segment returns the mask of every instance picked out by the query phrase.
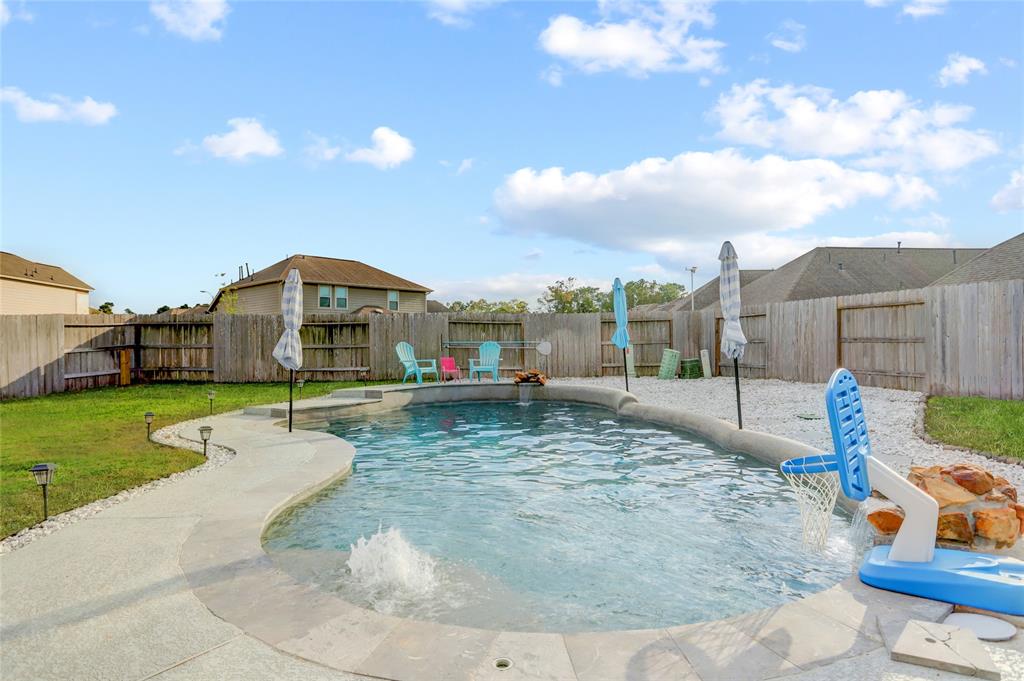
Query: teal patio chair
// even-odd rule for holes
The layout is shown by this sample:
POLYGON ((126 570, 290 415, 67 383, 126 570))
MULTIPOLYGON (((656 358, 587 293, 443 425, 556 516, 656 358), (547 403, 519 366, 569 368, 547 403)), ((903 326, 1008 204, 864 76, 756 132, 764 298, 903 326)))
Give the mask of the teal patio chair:
POLYGON ((480 358, 469 358, 469 378, 471 381, 475 373, 479 382, 481 373, 489 373, 493 376, 493 380, 497 383, 499 376, 499 368, 501 347, 499 343, 492 341, 487 341, 480 345, 479 350, 480 358))
POLYGON ((436 360, 417 360, 412 346, 408 343, 403 341, 398 343, 395 347, 399 360, 405 369, 405 373, 401 383, 405 383, 410 376, 415 376, 417 384, 422 384, 424 375, 433 374, 436 382, 438 379, 438 374, 436 366, 436 360))

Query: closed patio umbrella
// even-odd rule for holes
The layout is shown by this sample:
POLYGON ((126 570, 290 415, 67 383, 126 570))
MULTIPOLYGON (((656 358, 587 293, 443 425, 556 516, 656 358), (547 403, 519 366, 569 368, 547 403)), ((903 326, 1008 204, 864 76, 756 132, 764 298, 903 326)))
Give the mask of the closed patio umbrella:
POLYGON ((629 392, 628 377, 628 371, 626 359, 627 348, 630 341, 628 330, 628 313, 626 296, 624 287, 619 278, 615 278, 612 289, 613 307, 616 324, 616 329, 611 339, 614 345, 622 350, 626 391, 629 392))
POLYGON ((737 254, 731 243, 727 240, 722 246, 719 257, 721 263, 720 280, 720 300, 723 317, 723 328, 721 340, 721 352, 727 357, 733 359, 737 405, 738 427, 742 429, 742 418, 738 364, 743 355, 747 341, 740 325, 741 300, 740 295, 740 276, 737 254))
POLYGON ((302 347, 299 331, 302 325, 303 315, 303 295, 301 278, 298 269, 292 269, 289 273, 284 285, 281 308, 284 322, 285 330, 273 351, 272 355, 281 365, 290 370, 288 426, 292 433, 293 388, 295 377, 295 371, 302 367, 302 347))

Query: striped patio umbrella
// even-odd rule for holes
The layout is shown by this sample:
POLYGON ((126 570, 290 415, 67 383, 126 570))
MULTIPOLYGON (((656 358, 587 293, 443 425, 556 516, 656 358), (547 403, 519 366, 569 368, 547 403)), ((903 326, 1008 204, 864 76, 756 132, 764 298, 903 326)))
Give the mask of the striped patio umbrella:
POLYGON ((740 274, 738 264, 738 256, 730 241, 724 241, 719 256, 721 267, 719 284, 720 288, 720 300, 723 318, 723 328, 721 338, 721 353, 727 357, 733 359, 737 404, 738 426, 742 430, 742 417, 738 365, 738 361, 743 355, 747 341, 740 325, 741 300, 740 295, 740 274))
POLYGON ((299 331, 302 325, 303 315, 303 301, 302 282, 298 269, 292 269, 289 273, 284 285, 281 308, 285 329, 272 354, 281 365, 290 370, 289 395, 289 433, 292 429, 293 389, 295 378, 295 371, 302 367, 302 347, 299 331))
POLYGON ((627 350, 630 340, 628 330, 628 312, 627 301, 624 287, 619 278, 615 278, 612 289, 613 308, 616 324, 616 329, 611 339, 614 345, 623 351, 623 363, 626 391, 629 392, 628 377, 628 371, 626 359, 627 350))

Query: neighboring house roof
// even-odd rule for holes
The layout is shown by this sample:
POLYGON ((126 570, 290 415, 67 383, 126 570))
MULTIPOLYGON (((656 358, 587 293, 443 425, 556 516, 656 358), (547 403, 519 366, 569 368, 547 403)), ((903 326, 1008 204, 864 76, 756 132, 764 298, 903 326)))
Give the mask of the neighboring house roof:
POLYGON ((934 281, 932 285, 941 285, 1016 279, 1024 279, 1024 233, 1021 233, 991 248, 972 260, 934 281))
POLYGON ((750 305, 895 290, 922 288, 983 253, 985 249, 817 247, 741 289, 741 297, 743 305, 750 305))
POLYGON ((166 312, 173 316, 190 315, 200 315, 208 312, 210 306, 205 304, 197 304, 189 308, 172 308, 166 312))
POLYGON ((355 260, 341 259, 300 254, 296 254, 262 269, 239 281, 230 284, 219 291, 211 304, 211 308, 215 306, 225 289, 240 289, 272 283, 284 282, 290 270, 294 268, 298 269, 304 284, 327 284, 369 288, 430 293, 432 289, 355 260))
POLYGON ((448 312, 451 310, 442 303, 436 300, 428 299, 426 302, 426 311, 429 313, 439 313, 448 312))
POLYGON ((32 261, 26 259, 8 252, 0 252, 0 276, 6 278, 46 285, 63 287, 87 292, 93 290, 91 286, 69 273, 61 267, 32 261))
MULTIPOLYGON (((693 294, 694 300, 694 309, 700 310, 714 305, 719 302, 719 278, 717 277, 697 288, 693 294)), ((678 299, 665 303, 652 304, 636 306, 634 310, 639 311, 673 313, 679 311, 687 311, 691 310, 690 295, 686 295, 678 299)), ((771 272, 772 270, 763 270, 747 269, 740 271, 740 277, 741 287, 753 282, 771 272)))

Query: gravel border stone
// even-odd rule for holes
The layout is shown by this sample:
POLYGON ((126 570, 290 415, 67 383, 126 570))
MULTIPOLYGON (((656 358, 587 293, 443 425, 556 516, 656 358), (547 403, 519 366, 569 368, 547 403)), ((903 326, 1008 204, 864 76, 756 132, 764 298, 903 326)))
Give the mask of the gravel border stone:
MULTIPOLYGON (((196 476, 225 464, 235 457, 235 450, 210 443, 208 446, 208 457, 206 463, 138 486, 51 517, 45 521, 24 529, 0 541, 0 555, 20 549, 34 541, 94 515, 105 509, 118 505, 132 498, 154 489, 177 482, 183 479, 196 476)), ((178 423, 159 429, 152 434, 152 441, 168 446, 200 452, 204 451, 202 442, 198 437, 198 428, 208 421, 208 416, 178 423), (187 438, 186 434, 195 435, 187 438)))

